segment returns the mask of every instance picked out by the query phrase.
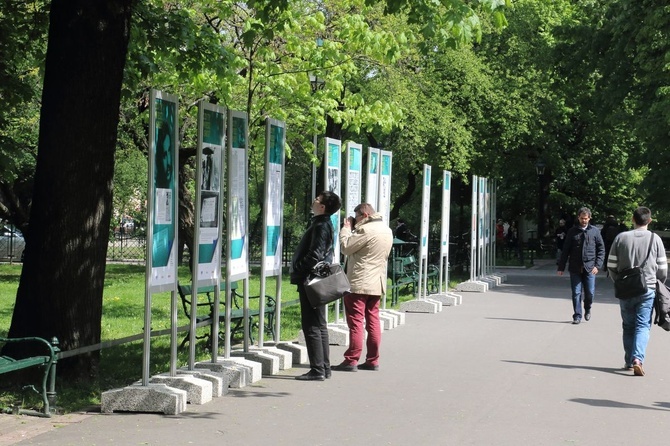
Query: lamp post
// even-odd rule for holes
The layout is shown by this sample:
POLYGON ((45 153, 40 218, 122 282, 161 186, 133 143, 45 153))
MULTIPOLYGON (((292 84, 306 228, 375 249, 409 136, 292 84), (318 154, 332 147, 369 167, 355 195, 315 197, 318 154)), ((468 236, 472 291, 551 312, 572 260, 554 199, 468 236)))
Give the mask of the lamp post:
MULTIPOLYGON (((317 91, 323 89, 326 80, 318 78, 318 72, 316 71, 309 76, 313 97, 317 91)), ((310 200, 314 199, 317 193, 316 189, 317 173, 316 161, 312 162, 311 195, 310 200)), ((318 159, 318 145, 316 121, 316 116, 314 119, 314 132, 313 136, 314 154, 314 160, 318 159)), ((323 39, 317 37, 316 42, 317 48, 321 48, 323 45, 323 39)))
POLYGON ((538 191, 538 223, 537 227, 538 239, 538 244, 544 235, 544 194, 543 187, 545 170, 545 166, 544 162, 540 158, 535 165, 536 173, 538 177, 538 182, 539 186, 538 191))

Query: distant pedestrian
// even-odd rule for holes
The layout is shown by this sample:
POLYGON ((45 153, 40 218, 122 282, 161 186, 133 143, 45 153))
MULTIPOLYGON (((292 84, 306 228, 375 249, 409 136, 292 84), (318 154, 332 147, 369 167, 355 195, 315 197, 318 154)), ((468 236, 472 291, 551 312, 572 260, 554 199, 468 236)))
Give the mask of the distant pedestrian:
POLYGON ((556 258, 557 264, 561 256, 565 240, 567 233, 567 229, 566 222, 563 218, 559 220, 559 225, 556 229, 554 234, 555 236, 556 250, 557 248, 556 258))
POLYGON ((648 225, 652 222, 651 211, 646 207, 638 207, 633 214, 634 230, 620 233, 614 240, 608 257, 607 266, 611 280, 615 281, 622 270, 642 264, 649 253, 644 269, 644 273, 648 288, 644 294, 626 299, 620 299, 619 302, 622 321, 625 368, 633 371, 635 376, 644 376, 645 372, 643 368, 650 331, 653 305, 657 279, 665 282, 667 275, 667 260, 664 246, 661 239, 658 235, 648 231, 648 225))
POLYGON ((351 293, 344 296, 344 302, 347 324, 350 331, 350 344, 344 355, 344 361, 332 369, 341 371, 372 370, 379 370, 379 351, 381 340, 381 327, 379 317, 379 308, 381 296, 386 293, 387 277, 387 262, 393 242, 392 230, 383 222, 381 214, 375 212, 374 208, 369 203, 362 203, 355 207, 355 217, 348 217, 339 235, 341 251, 347 258, 347 274, 351 287, 351 293), (366 361, 362 364, 358 364, 362 351, 365 338, 365 331, 367 331, 366 352, 366 361))
POLYGON ((589 208, 581 207, 578 213, 578 224, 570 228, 567 233, 561 256, 558 263, 558 274, 562 276, 567 264, 570 275, 573 309, 573 324, 579 324, 582 319, 582 292, 583 294, 584 318, 587 322, 591 317, 591 312, 595 291, 595 279, 604 262, 604 245, 599 229, 589 223, 592 215, 589 208))

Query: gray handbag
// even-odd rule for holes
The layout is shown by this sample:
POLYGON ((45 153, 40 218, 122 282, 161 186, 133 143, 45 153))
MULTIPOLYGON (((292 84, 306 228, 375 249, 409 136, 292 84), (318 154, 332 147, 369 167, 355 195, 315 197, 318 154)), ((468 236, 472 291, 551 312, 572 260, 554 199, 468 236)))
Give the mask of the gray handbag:
POLYGON ((316 308, 333 302, 350 292, 350 285, 346 274, 341 265, 337 264, 330 264, 326 262, 320 262, 313 268, 312 272, 305 282, 305 288, 307 297, 312 307, 316 308))

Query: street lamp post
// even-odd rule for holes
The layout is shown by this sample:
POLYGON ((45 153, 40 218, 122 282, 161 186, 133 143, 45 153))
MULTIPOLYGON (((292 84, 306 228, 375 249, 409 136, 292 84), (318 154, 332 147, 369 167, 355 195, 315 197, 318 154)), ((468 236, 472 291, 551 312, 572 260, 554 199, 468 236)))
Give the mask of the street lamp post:
POLYGON ((542 160, 538 160, 535 166, 539 186, 538 191, 538 223, 537 227, 538 241, 538 246, 540 242, 545 233, 544 226, 544 192, 543 188, 545 169, 545 165, 542 160))

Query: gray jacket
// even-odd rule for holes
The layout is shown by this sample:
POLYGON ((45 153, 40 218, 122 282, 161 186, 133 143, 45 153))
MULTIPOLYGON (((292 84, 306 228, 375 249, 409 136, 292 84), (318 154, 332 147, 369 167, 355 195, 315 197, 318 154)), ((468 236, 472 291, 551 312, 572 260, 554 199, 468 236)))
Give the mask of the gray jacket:
POLYGON ((660 237, 652 232, 645 229, 636 229, 620 233, 614 240, 607 261, 607 266, 611 280, 615 281, 620 271, 630 267, 639 266, 643 263, 648 251, 651 238, 653 237, 652 245, 650 254, 644 269, 645 273, 645 278, 649 288, 655 289, 657 279, 665 282, 667 275, 667 260, 664 246, 660 237))

